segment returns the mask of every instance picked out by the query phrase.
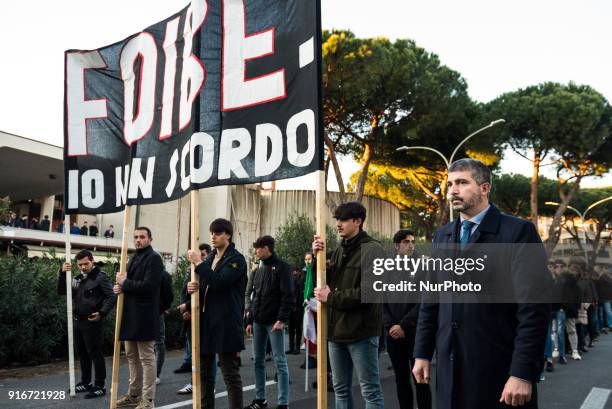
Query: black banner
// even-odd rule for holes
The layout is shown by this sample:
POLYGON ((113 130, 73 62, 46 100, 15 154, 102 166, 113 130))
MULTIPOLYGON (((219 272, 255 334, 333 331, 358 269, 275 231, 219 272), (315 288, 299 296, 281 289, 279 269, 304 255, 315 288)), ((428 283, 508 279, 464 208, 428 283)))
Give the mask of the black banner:
POLYGON ((67 213, 99 214, 121 211, 125 205, 160 203, 175 200, 193 189, 219 185, 245 184, 300 176, 322 168, 322 156, 320 104, 320 33, 316 1, 286 0, 194 0, 189 6, 173 16, 113 45, 90 51, 70 50, 65 53, 65 106, 64 121, 65 205, 67 213))

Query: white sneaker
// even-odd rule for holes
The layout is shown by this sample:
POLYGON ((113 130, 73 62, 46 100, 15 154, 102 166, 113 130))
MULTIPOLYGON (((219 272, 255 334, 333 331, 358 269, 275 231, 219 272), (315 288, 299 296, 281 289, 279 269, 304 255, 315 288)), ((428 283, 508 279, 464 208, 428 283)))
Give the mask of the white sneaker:
POLYGON ((572 355, 572 359, 576 360, 580 360, 582 359, 581 355, 577 352, 579 351, 573 351, 572 355))
POLYGON ((552 358, 555 359, 559 358, 559 353, 558 349, 555 349, 552 354, 552 358))
POLYGON ((186 385, 181 389, 176 393, 178 394, 192 394, 192 389, 193 391, 192 385, 193 384, 189 383, 186 385))
POLYGON ((158 385, 159 385, 161 381, 159 377, 156 377, 156 379, 155 384, 158 385))

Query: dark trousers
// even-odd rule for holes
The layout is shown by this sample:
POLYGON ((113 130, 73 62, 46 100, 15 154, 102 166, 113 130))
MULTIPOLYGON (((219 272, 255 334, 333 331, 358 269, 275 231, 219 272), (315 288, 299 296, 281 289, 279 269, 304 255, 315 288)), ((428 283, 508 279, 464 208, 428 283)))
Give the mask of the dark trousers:
POLYGON ((92 377, 92 362, 95 369, 95 386, 104 387, 106 376, 105 360, 102 352, 103 342, 103 328, 102 321, 94 322, 85 321, 75 321, 75 338, 77 351, 79 356, 81 372, 81 382, 87 384, 91 383, 92 377))
POLYGON ((302 338, 303 316, 304 311, 303 308, 299 308, 291 314, 288 325, 289 329, 289 350, 299 350, 301 345, 303 342, 302 338))
MULTIPOLYGON (((414 339, 395 339, 389 336, 387 338, 387 349, 393 368, 395 374, 397 394, 400 409, 413 409, 413 393, 411 379, 413 379, 412 370, 414 363, 413 355, 414 343, 414 339)), ((418 409, 431 409, 432 405, 432 400, 430 388, 428 384, 417 384, 414 379, 418 409)))
MULTIPOLYGON (((220 366, 228 394, 229 409, 243 409, 242 381, 239 370, 239 354, 235 352, 233 353, 218 353, 220 366)), ((215 364, 216 366, 215 354, 207 354, 203 353, 201 356, 201 381, 203 390, 202 397, 202 409, 214 409, 215 403, 215 364)))
POLYGON ((578 323, 577 322, 576 327, 578 342, 578 348, 579 350, 585 348, 586 348, 585 338, 587 333, 587 325, 578 323))

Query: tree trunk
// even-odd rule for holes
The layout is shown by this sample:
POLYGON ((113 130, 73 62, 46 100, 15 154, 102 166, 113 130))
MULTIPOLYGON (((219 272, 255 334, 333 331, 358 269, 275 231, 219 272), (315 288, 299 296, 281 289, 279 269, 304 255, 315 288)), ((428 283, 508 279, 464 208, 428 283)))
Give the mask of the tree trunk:
POLYGON ((561 198, 561 202, 556 211, 551 225, 549 228, 548 237, 546 241, 546 250, 549 257, 551 255, 558 242, 561 232, 560 226, 562 217, 567 208, 567 206, 572 199, 574 197, 580 186, 581 177, 578 177, 568 193, 566 194, 562 191, 563 187, 562 182, 559 187, 559 193, 561 198))
POLYGON ((360 173, 357 184, 356 189, 356 201, 362 202, 369 166, 371 162, 373 155, 373 151, 369 142, 364 145, 364 151, 361 165, 360 169, 360 173))
POLYGON ((340 198, 341 203, 346 203, 346 193, 342 175, 339 166, 333 147, 333 144, 325 132, 324 134, 324 140, 327 147, 328 157, 331 161, 339 188, 340 198))
POLYGON ((535 226, 538 231, 538 186, 539 170, 542 158, 541 157, 541 152, 537 150, 534 152, 533 167, 533 171, 531 181, 530 203, 531 215, 531 221, 535 226))

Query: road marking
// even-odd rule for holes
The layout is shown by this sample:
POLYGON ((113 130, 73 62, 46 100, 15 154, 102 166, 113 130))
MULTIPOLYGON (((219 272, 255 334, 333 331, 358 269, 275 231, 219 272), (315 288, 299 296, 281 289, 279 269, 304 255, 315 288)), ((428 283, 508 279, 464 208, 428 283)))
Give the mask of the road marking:
POLYGON ((593 387, 580 408, 581 409, 603 409, 607 402, 612 390, 608 389, 593 387))
MULTIPOLYGON (((193 400, 187 400, 163 406, 156 407, 158 409, 172 409, 181 407, 186 406, 192 406, 193 400)), ((227 396, 227 391, 226 391, 215 394, 215 399, 227 396)), ((243 387, 243 391, 247 391, 256 389, 254 384, 243 387)), ((269 386, 277 383, 273 381, 267 381, 264 385, 269 386)))

